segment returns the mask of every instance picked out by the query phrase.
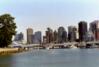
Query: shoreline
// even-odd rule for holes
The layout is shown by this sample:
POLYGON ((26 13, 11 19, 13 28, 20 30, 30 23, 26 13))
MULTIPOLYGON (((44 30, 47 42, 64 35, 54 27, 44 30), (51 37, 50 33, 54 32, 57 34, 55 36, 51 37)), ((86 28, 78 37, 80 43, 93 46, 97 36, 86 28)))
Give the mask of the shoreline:
MULTIPOLYGON (((30 51, 31 49, 23 49, 23 48, 0 48, 0 56, 2 56, 2 55, 11 55, 11 54, 22 53, 22 52, 30 51)), ((59 48, 59 49, 94 49, 94 48, 59 48)), ((51 49, 44 49, 44 50, 51 50, 51 49)), ((39 50, 41 50, 40 48, 39 50)), ((96 49, 96 48, 95 48, 96 49)), ((33 49, 32 50, 33 50, 33 49)), ((35 49, 36 50, 36 49, 35 49)), ((38 50, 38 49, 37 49, 38 50)))
POLYGON ((17 48, 0 48, 0 55, 2 55, 13 54, 23 52, 24 50, 17 48))

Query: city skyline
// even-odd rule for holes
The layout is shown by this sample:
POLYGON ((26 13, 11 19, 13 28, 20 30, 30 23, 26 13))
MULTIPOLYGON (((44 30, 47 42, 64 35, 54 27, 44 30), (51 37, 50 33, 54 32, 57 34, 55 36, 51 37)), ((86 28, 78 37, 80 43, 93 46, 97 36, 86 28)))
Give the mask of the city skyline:
MULTIPOLYGON (((90 25, 88 29, 88 24, 86 21, 79 21, 78 25, 77 23, 78 27, 71 25, 73 26, 69 26, 66 28, 68 28, 67 32, 66 29, 62 26, 58 27, 58 29, 54 30, 51 28, 50 27, 46 28, 45 35, 42 35, 42 31, 40 31, 32 32, 35 30, 31 28, 27 28, 26 32, 27 30, 27 43, 41 43, 42 40, 42 43, 58 43, 71 42, 76 41, 74 42, 87 41, 94 41, 92 40, 98 41, 99 39, 99 20, 95 20, 89 24, 90 25)), ((23 40, 20 40, 24 38, 19 38, 21 37, 20 34, 20 33, 15 36, 19 37, 17 39, 19 39, 16 41, 21 41, 23 40)))
POLYGON ((27 0, 29 1, 25 0, 25 1, 23 0, 19 1, 21 0, 17 0, 11 1, 13 0, 8 1, 4 0, 1 0, 0 3, 0 14, 9 13, 13 16, 15 17, 15 22, 16 22, 18 27, 17 30, 19 32, 23 32, 23 33, 27 32, 25 30, 29 27, 33 28, 35 32, 36 31, 41 31, 39 30, 43 31, 43 35, 46 28, 46 27, 50 27, 54 29, 56 29, 60 26, 64 26, 66 28, 71 25, 76 25, 79 21, 83 20, 88 22, 88 23, 93 21, 91 20, 98 20, 99 18, 99 7, 98 9, 99 5, 98 6, 99 2, 98 0, 90 0, 92 1, 88 0, 27 0))

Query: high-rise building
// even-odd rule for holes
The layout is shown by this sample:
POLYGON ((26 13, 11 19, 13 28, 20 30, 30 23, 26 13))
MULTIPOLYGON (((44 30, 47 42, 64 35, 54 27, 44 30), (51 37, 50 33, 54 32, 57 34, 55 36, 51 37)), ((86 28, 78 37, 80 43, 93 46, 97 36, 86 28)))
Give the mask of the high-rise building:
POLYGON ((33 44, 33 29, 32 28, 28 28, 27 31, 27 43, 29 44, 33 44))
POLYGON ((92 32, 94 36, 94 40, 99 40, 99 20, 96 20, 90 23, 90 29, 92 32))
POLYGON ((68 41, 72 42, 70 41, 76 41, 77 37, 77 28, 74 26, 69 26, 68 29, 68 41))
POLYGON ((24 36, 22 32, 20 32, 20 33, 15 35, 14 41, 18 41, 22 42, 24 38, 24 36))
POLYGON ((34 35, 33 42, 35 44, 41 44, 42 42, 42 36, 41 31, 37 31, 37 33, 36 31, 34 35))
POLYGON ((63 43, 67 41, 67 33, 64 27, 59 27, 58 30, 58 43, 63 43))
POLYGON ((87 33, 87 22, 83 21, 80 21, 78 26, 79 30, 79 40, 82 41, 86 41, 87 33))
POLYGON ((54 38, 52 29, 48 28, 47 27, 46 36, 46 42, 48 43, 52 43, 53 42, 53 38, 54 38))
POLYGON ((53 38, 54 42, 54 43, 58 43, 58 32, 55 30, 53 34, 54 34, 54 40, 53 38))
POLYGON ((87 41, 93 41, 94 40, 94 36, 92 32, 92 31, 89 30, 87 33, 87 41))
POLYGON ((46 44, 47 43, 47 39, 46 36, 43 36, 43 44, 46 44))

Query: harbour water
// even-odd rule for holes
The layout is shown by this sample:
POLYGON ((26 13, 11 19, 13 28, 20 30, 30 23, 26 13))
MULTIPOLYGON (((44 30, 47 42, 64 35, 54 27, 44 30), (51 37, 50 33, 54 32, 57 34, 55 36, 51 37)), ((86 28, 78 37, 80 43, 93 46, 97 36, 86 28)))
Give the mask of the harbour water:
POLYGON ((59 49, 43 50, 44 49, 40 50, 33 50, 26 52, 16 54, 12 55, 10 55, 0 56, 0 67, 99 67, 99 50, 98 48, 96 49, 59 49))

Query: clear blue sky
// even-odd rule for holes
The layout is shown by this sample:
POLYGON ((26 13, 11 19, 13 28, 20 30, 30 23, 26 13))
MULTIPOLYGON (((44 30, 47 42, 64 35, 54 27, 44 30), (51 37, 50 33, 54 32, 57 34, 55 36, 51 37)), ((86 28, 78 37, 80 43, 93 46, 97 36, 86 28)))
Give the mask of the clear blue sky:
POLYGON ((47 27, 52 27, 50 28, 56 29, 60 26, 64 26, 65 28, 70 25, 74 25, 78 26, 77 25, 80 20, 84 20, 88 22, 89 23, 94 20, 99 20, 99 0, 0 0, 0 15, 5 13, 9 13, 16 18, 15 21, 18 27, 17 30, 19 32, 23 32, 25 33, 27 28, 30 27, 32 27, 34 30, 35 31, 41 30, 44 34, 44 30, 45 31, 47 27))

